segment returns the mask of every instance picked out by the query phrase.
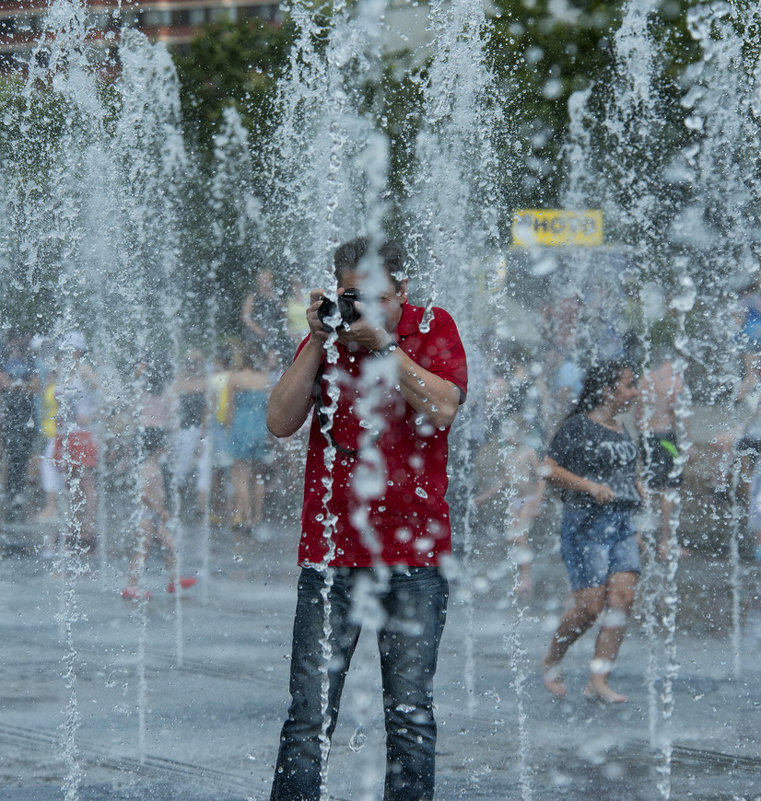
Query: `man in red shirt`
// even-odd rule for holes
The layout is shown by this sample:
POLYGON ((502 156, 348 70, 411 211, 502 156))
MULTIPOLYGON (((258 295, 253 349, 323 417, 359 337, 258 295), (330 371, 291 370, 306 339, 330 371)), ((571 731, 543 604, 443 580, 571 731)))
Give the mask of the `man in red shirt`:
POLYGON ((324 789, 327 757, 345 678, 361 628, 357 606, 372 596, 380 613, 377 634, 381 663, 387 751, 384 801, 428 801, 433 798, 436 728, 432 708, 432 686, 448 597, 448 583, 439 568, 440 557, 451 550, 449 511, 444 497, 447 487, 448 432, 467 390, 467 369, 463 346, 452 318, 442 309, 427 310, 407 303, 402 250, 393 242, 384 243, 376 252, 364 236, 341 245, 333 255, 339 295, 349 290, 361 290, 360 318, 348 326, 339 325, 335 350, 318 314, 325 292, 314 289, 307 315, 310 332, 273 391, 269 402, 267 426, 276 437, 294 434, 312 413, 307 459, 299 559, 301 567, 294 632, 290 688, 292 700, 282 734, 271 799, 275 801, 318 801, 324 789), (372 270, 379 260, 384 269, 372 270))

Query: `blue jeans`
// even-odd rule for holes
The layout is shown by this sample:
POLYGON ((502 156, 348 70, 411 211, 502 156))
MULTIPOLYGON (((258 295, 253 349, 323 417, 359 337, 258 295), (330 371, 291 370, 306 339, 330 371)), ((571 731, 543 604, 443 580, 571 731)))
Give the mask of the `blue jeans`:
MULTIPOLYGON (((374 585, 373 593, 386 616, 377 633, 380 656, 386 736, 386 768, 384 801, 431 801, 434 791, 436 728, 432 706, 432 687, 448 598, 448 582, 435 567, 392 568, 387 586, 374 585)), ((281 735, 271 801, 320 801, 321 737, 324 717, 321 700, 326 658, 320 642, 324 635, 323 573, 304 567, 300 576, 294 630, 290 681, 291 705, 281 735)), ((361 620, 355 619, 353 605, 359 581, 373 580, 373 571, 365 568, 334 568, 333 585, 329 593, 331 626, 327 712, 327 738, 331 738, 335 728, 343 685, 360 634, 361 620)))
POLYGON ((624 572, 640 573, 640 561, 635 529, 632 522, 632 512, 609 506, 591 505, 579 508, 565 503, 561 525, 561 553, 568 572, 571 587, 574 592, 587 588, 603 586, 613 574, 624 572))

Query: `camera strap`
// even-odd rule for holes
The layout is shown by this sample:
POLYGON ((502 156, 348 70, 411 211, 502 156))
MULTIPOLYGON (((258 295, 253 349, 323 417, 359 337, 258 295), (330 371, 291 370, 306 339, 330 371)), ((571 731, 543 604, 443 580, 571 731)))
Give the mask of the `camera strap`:
POLYGON ((322 401, 321 383, 323 378, 325 369, 323 364, 321 364, 316 376, 313 390, 313 394, 321 430, 324 434, 332 446, 340 453, 356 459, 359 454, 358 449, 347 448, 336 441, 333 435, 331 421, 322 401))

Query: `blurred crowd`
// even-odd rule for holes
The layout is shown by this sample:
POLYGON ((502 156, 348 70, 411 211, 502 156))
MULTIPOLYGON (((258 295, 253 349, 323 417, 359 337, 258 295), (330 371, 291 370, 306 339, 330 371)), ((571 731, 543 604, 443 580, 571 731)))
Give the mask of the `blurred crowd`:
MULTIPOLYGON (((178 357, 152 347, 114 387, 113 376, 102 374, 102 356, 79 330, 56 336, 10 331, 0 346, 0 488, 5 524, 34 526, 44 533, 43 558, 55 557, 61 531, 84 552, 93 553, 98 544, 97 511, 100 500, 126 507, 138 497, 156 524, 175 510, 188 518, 251 533, 263 522, 265 506, 273 490, 289 498, 298 484, 299 464, 288 457, 289 445, 278 444, 265 430, 266 403, 272 382, 279 377, 286 354, 292 354, 303 335, 304 323, 283 317, 283 306, 272 293, 270 273, 261 273, 255 290, 242 303, 240 333, 221 342, 211 354, 190 348, 178 357), (161 477, 163 497, 148 499, 140 486, 155 485, 156 474, 161 477)), ((303 318, 305 302, 294 283, 294 299, 303 318)), ((168 540, 156 526, 155 535, 166 547, 168 540)))
MULTIPOLYGON (((761 289, 754 283, 740 291, 733 315, 731 357, 720 366, 725 376, 710 411, 710 432, 692 440, 693 391, 702 388, 689 386, 689 361, 668 342, 644 341, 630 330, 591 324, 578 297, 565 297, 548 302, 536 315, 540 337, 528 342, 496 337, 491 329, 467 348, 470 368, 479 378, 471 383, 467 411, 472 418, 465 447, 459 447, 458 461, 466 466, 462 475, 473 479, 474 539, 479 548, 510 546, 518 567, 517 593, 531 595, 531 531, 540 515, 554 527, 560 517, 558 493, 546 486, 542 465, 551 440, 575 406, 590 367, 604 360, 618 360, 633 367, 637 381, 637 397, 621 421, 638 448, 638 473, 644 495, 640 524, 649 527, 656 560, 675 558, 669 544, 674 540, 679 554, 686 557, 697 544, 692 520, 680 527, 674 511, 680 501, 688 501, 680 510, 695 509, 707 519, 718 508, 738 519, 746 555, 761 561, 761 359, 761 289)), ((713 543, 712 548, 726 552, 729 543, 713 543)))
MULTIPOLYGON (((96 511, 100 492, 128 496, 140 480, 140 466, 149 461, 161 476, 166 514, 177 509, 198 520, 251 532, 275 514, 296 514, 301 491, 299 443, 279 442, 267 434, 265 423, 267 396, 307 331, 304 313, 308 297, 298 278, 276 290, 271 272, 261 269, 251 292, 242 299, 239 334, 220 343, 212 354, 189 348, 179 359, 153 352, 134 365, 126 383, 133 396, 115 401, 98 370, 99 359, 79 330, 53 338, 10 331, 0 346, 0 487, 6 524, 60 522, 58 526, 44 526, 43 557, 54 556, 63 526, 86 552, 97 549, 96 511), (75 520, 60 521, 62 515, 73 507, 75 520), (63 503, 67 493, 76 496, 76 503, 63 503)), ((465 343, 473 380, 466 410, 468 425, 454 441, 453 473, 465 465, 472 485, 463 501, 471 511, 477 540, 510 547, 519 567, 518 593, 532 594, 530 533, 548 495, 540 466, 550 439, 577 399, 590 361, 587 326, 580 329, 580 302, 572 298, 550 302, 537 313, 542 335, 540 344, 496 337, 493 330, 465 343)), ((678 433, 688 389, 669 349, 657 346, 644 354, 646 364, 639 376, 639 397, 627 424, 640 447, 642 474, 659 518, 658 553, 665 559, 671 511, 689 458, 684 435, 678 433)), ((727 493, 732 465, 741 462, 751 532, 757 539, 756 558, 761 557, 761 432, 758 400, 761 372, 761 294, 754 285, 742 294, 737 313, 737 383, 732 400, 744 425, 716 432, 711 442, 716 494, 727 493)), ((643 363, 643 354, 629 334, 605 331, 595 344, 606 348, 605 357, 643 363)), ((153 510, 156 539, 162 513, 153 510)))

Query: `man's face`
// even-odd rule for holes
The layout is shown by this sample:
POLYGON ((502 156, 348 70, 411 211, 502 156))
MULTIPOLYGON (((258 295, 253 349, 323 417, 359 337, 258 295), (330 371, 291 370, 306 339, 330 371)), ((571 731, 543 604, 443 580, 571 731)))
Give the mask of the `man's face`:
POLYGON ((344 273, 340 285, 341 289, 358 289, 362 294, 362 303, 369 305, 375 302, 379 304, 384 321, 384 326, 388 332, 392 332, 396 330, 402 315, 402 308, 407 299, 407 280, 402 281, 398 290, 384 269, 382 282, 375 276, 370 282, 365 273, 358 271, 352 271, 344 273), (372 285, 375 290, 375 298, 368 294, 367 287, 368 283, 372 285))

